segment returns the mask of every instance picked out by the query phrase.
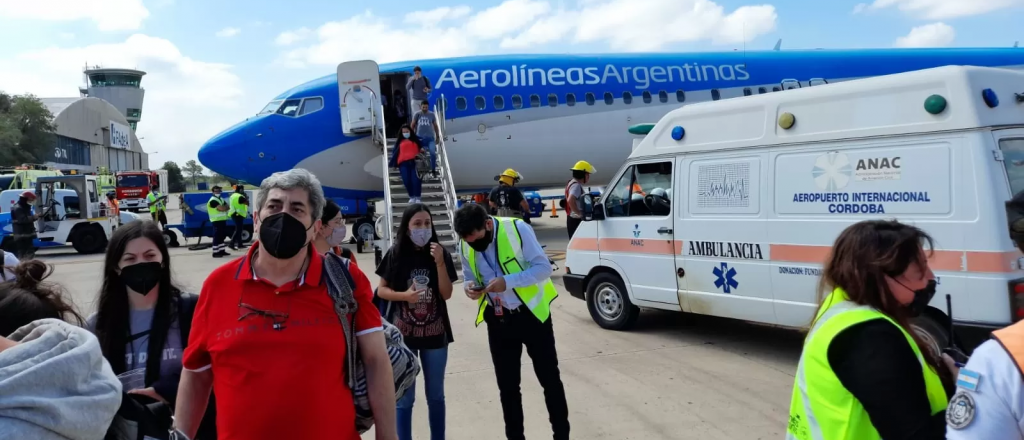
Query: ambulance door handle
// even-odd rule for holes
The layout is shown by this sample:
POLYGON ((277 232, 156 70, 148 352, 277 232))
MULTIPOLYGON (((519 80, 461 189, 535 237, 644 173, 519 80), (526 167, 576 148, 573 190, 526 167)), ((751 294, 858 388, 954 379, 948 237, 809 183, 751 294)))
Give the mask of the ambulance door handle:
POLYGON ((669 228, 665 227, 660 227, 657 232, 661 234, 672 234, 673 232, 673 230, 669 228))

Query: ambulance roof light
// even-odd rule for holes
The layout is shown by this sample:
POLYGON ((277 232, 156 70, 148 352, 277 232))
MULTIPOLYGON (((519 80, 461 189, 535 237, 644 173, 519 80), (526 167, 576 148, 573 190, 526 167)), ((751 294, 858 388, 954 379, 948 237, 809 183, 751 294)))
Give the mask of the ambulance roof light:
POLYGON ((643 123, 641 124, 637 124, 629 127, 628 131, 632 134, 637 135, 646 135, 650 133, 650 131, 654 128, 655 124, 651 123, 643 123))
POLYGON ((996 94, 991 88, 987 88, 982 91, 982 97, 984 101, 988 107, 993 108, 997 107, 999 104, 998 96, 996 94))
POLYGON ((930 114, 937 115, 941 113, 945 110, 947 106, 947 102, 945 98, 937 94, 935 94, 930 96, 925 100, 924 105, 925 110, 930 114))

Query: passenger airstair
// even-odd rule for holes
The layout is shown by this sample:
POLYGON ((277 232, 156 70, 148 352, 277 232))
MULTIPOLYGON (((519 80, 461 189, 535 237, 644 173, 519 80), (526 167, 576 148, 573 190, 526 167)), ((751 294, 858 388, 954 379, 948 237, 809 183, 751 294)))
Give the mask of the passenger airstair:
MULTIPOLYGON (((437 160, 437 176, 423 175, 421 200, 431 211, 433 223, 440 242, 451 254, 457 269, 461 272, 461 260, 459 254, 459 238, 453 228, 454 214, 458 206, 457 198, 447 155, 445 127, 445 100, 442 95, 433 108, 440 131, 440 138, 436 140, 437 160)), ((397 147, 397 139, 387 139, 384 151, 383 169, 385 194, 385 208, 378 222, 378 232, 385 246, 381 251, 386 251, 394 241, 405 209, 410 206, 410 198, 403 183, 399 170, 388 166, 393 149, 397 147)))

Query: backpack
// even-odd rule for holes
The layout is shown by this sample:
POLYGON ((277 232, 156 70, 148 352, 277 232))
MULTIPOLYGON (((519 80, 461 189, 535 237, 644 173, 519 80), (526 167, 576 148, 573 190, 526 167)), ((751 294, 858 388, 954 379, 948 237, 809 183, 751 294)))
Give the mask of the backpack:
POLYGON ((429 152, 425 152, 421 151, 417 155, 415 159, 417 174, 421 179, 432 171, 430 160, 430 156, 429 152))
MULTIPOLYGON (((348 270, 349 260, 328 252, 324 258, 323 280, 326 282, 328 293, 333 301, 336 314, 341 322, 346 343, 345 380, 352 393, 355 406, 356 426, 359 434, 363 434, 373 426, 374 422, 363 363, 358 353, 353 319, 358 307, 353 294, 355 283, 348 270)), ((393 370, 396 403, 411 389, 421 368, 414 353, 404 344, 401 332, 382 317, 382 324, 387 350, 393 370)))

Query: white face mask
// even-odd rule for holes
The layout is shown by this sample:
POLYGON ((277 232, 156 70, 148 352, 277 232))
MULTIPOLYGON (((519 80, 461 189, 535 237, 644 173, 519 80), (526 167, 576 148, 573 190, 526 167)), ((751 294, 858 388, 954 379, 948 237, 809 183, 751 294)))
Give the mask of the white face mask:
POLYGON ((411 133, 409 133, 403 132, 402 134, 404 138, 408 139, 409 138, 410 138, 411 133))
POLYGON ((343 223, 342 225, 332 231, 332 233, 327 237, 327 241, 330 246, 339 246, 343 244, 345 238, 347 233, 346 227, 343 223))

